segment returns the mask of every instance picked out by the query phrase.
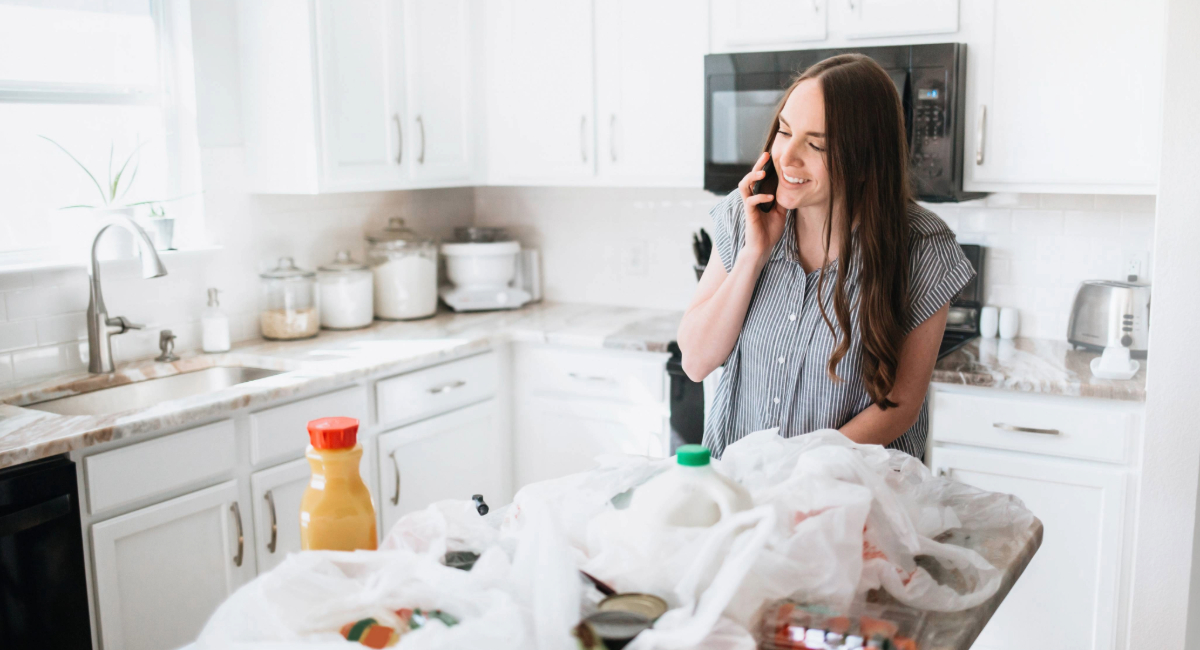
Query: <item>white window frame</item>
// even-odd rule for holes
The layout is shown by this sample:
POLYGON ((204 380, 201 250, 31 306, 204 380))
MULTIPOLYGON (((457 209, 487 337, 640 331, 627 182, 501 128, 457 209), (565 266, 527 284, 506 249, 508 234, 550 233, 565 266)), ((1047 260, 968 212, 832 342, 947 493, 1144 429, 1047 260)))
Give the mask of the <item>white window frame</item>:
MULTIPOLYGON (((197 132, 194 63, 191 32, 191 0, 148 0, 156 29, 159 75, 159 86, 44 82, 0 81, 0 103, 162 105, 169 170, 166 197, 190 197, 172 204, 172 214, 175 218, 175 247, 182 250, 204 248, 207 244, 204 226, 199 142, 197 132)), ((0 252, 0 272, 27 269, 85 266, 88 260, 66 258, 68 246, 0 252)))

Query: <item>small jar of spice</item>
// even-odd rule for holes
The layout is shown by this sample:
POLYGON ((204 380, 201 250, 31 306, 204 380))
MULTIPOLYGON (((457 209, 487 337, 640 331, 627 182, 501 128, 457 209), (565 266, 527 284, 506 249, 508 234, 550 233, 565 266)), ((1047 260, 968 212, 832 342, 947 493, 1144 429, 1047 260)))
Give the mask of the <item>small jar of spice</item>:
POLYGON ((264 338, 274 340, 288 340, 312 337, 319 333, 319 305, 314 272, 298 268, 291 257, 282 257, 273 269, 260 274, 262 281, 262 310, 260 314, 260 327, 264 338))

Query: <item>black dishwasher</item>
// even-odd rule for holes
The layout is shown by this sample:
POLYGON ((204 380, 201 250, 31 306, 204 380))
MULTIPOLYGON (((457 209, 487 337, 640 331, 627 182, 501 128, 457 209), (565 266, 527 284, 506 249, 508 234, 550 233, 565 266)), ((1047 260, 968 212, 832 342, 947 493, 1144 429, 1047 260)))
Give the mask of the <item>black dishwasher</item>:
POLYGON ((75 464, 62 456, 25 463, 0 471, 0 648, 17 650, 53 648, 67 650, 92 649, 75 464))

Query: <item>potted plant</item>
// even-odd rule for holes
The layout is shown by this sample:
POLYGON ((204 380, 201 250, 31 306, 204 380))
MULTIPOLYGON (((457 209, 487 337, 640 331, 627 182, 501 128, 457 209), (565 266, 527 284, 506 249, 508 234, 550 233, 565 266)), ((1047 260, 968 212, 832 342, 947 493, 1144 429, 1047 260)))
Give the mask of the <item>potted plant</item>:
MULTIPOLYGON (((122 201, 132 186, 137 176, 140 160, 137 154, 146 143, 139 141, 114 174, 113 169, 115 145, 110 145, 110 152, 107 182, 102 186, 92 172, 66 148, 54 140, 44 135, 39 136, 57 147, 71 159, 91 180, 101 198, 97 204, 82 204, 66 206, 59 209, 75 209, 82 208, 91 209, 98 218, 108 216, 122 216, 133 220, 136 206, 154 203, 159 201, 143 201, 128 203, 122 201)), ((124 229, 114 229, 99 241, 97 253, 100 259, 112 259, 133 257, 137 251, 132 235, 124 229)), ((171 226, 173 232, 173 219, 171 226)))
POLYGON ((162 203, 151 203, 150 214, 146 221, 146 230, 154 242, 157 250, 173 250, 174 217, 167 216, 162 203))

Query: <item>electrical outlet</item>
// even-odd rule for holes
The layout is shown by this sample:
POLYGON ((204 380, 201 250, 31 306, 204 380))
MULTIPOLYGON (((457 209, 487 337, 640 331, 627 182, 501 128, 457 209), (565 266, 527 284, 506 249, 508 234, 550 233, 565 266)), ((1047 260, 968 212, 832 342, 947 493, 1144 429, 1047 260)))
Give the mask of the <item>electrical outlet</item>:
POLYGON ((1145 253, 1139 252, 1127 253, 1124 258, 1124 262, 1122 268, 1122 280, 1143 280, 1148 274, 1148 257, 1145 253))
POLYGON ((622 253, 622 274, 626 277, 645 277, 648 273, 648 246, 646 240, 629 240, 622 253))

